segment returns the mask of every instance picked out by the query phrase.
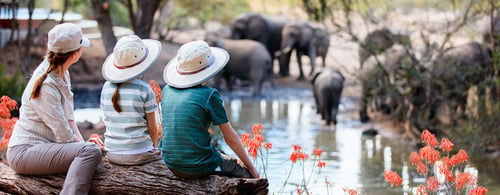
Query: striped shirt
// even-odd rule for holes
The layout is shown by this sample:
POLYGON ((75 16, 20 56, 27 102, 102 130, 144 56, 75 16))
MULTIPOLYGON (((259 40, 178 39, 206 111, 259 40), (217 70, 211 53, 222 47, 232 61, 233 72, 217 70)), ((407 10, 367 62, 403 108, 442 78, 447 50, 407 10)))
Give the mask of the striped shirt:
POLYGON ((112 102, 112 96, 116 88, 116 84, 108 82, 105 83, 101 92, 101 109, 103 112, 103 118, 106 128, 104 135, 105 137, 105 150, 112 153, 121 154, 136 154, 148 151, 153 149, 153 143, 149 135, 147 126, 146 113, 154 112, 157 108, 154 94, 149 84, 141 80, 136 79, 122 83, 119 87, 119 99, 118 103, 123 111, 119 113, 114 109, 112 102))
POLYGON ((218 166, 222 160, 219 152, 211 142, 211 136, 208 131, 210 124, 219 125, 228 122, 228 119, 222 101, 217 90, 204 86, 200 86, 184 89, 178 89, 167 86, 163 88, 162 109, 163 133, 159 148, 162 150, 162 155, 167 166, 172 169, 184 174, 193 175, 206 174, 212 172, 218 166))
POLYGON ((9 142, 9 147, 23 144, 60 143, 73 142, 73 131, 70 127, 69 120, 74 120, 73 109, 73 94, 71 91, 71 85, 69 72, 65 71, 64 79, 59 76, 54 71, 48 74, 42 84, 39 97, 33 99, 30 97, 36 79, 46 71, 48 67, 48 63, 45 59, 35 70, 26 87, 22 95, 19 120, 17 121, 9 142))

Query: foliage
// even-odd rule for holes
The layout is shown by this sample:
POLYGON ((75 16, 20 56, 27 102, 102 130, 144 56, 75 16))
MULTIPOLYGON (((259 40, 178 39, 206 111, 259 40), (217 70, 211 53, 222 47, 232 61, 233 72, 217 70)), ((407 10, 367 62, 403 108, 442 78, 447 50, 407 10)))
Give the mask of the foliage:
POLYGON ((18 71, 15 72, 10 74, 6 69, 6 65, 4 64, 0 64, 0 94, 6 95, 7 96, 12 97, 17 100, 20 100, 25 84, 25 83, 22 76, 20 72, 18 71))
MULTIPOLYGON (((421 137, 421 141, 425 146, 421 148, 418 153, 416 152, 411 153, 410 157, 411 165, 416 167, 417 172, 425 177, 425 185, 419 185, 416 189, 416 194, 428 194, 435 193, 439 194, 443 193, 448 194, 458 194, 462 192, 469 194, 484 194, 489 191, 482 186, 476 187, 477 178, 472 174, 464 171, 465 164, 468 160, 467 152, 461 149, 454 155, 450 156, 454 145, 448 138, 442 138, 441 143, 438 142, 434 134, 432 134, 427 130, 423 130, 421 137), (465 190, 467 185, 470 186, 469 190, 465 190)), ((391 187, 397 186, 401 186, 402 180, 397 173, 389 169, 384 171, 384 177, 386 182, 391 183, 391 187)))
POLYGON ((0 125, 2 132, 2 136, 0 140, 0 151, 6 150, 15 124, 17 122, 18 118, 14 117, 11 117, 10 111, 17 109, 17 102, 4 95, 4 96, 1 97, 0 102, 0 125))
POLYGON ((215 1, 211 0, 187 0, 185 1, 174 1, 173 6, 170 10, 171 12, 169 20, 173 20, 169 23, 173 24, 169 27, 177 28, 181 28, 187 24, 189 17, 197 19, 200 23, 200 27, 208 21, 218 21, 222 23, 227 23, 238 14, 250 11, 249 5, 243 0, 230 1, 218 0, 215 1))

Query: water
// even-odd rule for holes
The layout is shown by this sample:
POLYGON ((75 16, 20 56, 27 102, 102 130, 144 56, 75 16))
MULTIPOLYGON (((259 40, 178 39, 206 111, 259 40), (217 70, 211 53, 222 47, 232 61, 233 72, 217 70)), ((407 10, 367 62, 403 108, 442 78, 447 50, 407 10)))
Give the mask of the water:
MULTIPOLYGON (((410 153, 419 150, 414 144, 396 139, 389 139, 381 136, 367 137, 362 136, 362 131, 372 126, 368 124, 362 124, 353 118, 352 114, 357 112, 355 99, 349 98, 342 98, 337 127, 326 126, 315 112, 315 106, 310 90, 284 89, 273 90, 265 89, 266 96, 260 99, 248 98, 248 94, 240 92, 229 94, 222 94, 229 119, 239 135, 246 132, 251 133, 252 125, 259 123, 263 125, 264 142, 271 142, 273 146, 268 155, 267 177, 270 183, 269 189, 271 194, 281 190, 292 164, 289 158, 292 151, 292 144, 300 145, 303 151, 309 154, 310 158, 303 167, 299 162, 294 165, 287 185, 282 190, 285 194, 296 193, 296 185, 300 183, 302 178, 302 166, 307 179, 310 177, 308 188, 311 194, 344 194, 343 188, 360 190, 360 194, 405 194, 424 182, 425 178, 419 176, 414 167, 410 165, 409 159, 410 153), (396 171, 403 179, 403 187, 392 188, 384 180, 384 172, 387 168, 396 171), (322 149, 323 153, 320 160, 328 164, 318 175, 317 168, 313 164, 313 157, 312 152, 314 148, 322 149), (334 184, 327 187, 326 180, 334 184), (315 167, 313 172, 311 167, 315 167)), ((478 184, 489 189, 490 194, 500 194, 500 179, 493 173, 498 173, 498 166, 493 167, 488 163, 477 163, 480 167, 490 166, 478 169, 468 164, 468 170, 478 175, 478 184)), ((101 120, 95 109, 77 109, 76 114, 77 120, 85 118, 96 121, 101 120)), ((235 156, 224 143, 221 148, 231 155, 235 156)), ((261 161, 257 162, 258 168, 262 170, 261 161)), ((261 171, 261 177, 266 175, 261 171)))

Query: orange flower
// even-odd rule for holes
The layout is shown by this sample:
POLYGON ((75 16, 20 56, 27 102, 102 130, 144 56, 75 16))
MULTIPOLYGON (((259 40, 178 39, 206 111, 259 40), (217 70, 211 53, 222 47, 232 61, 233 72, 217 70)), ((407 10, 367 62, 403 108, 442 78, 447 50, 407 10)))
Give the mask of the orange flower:
POLYGON ((150 79, 149 84, 153 91, 155 95, 155 99, 157 103, 160 102, 161 102, 162 98, 162 91, 160 87, 156 81, 155 80, 151 80, 150 79))
POLYGON ((438 160, 440 156, 440 152, 436 150, 432 147, 429 145, 428 145, 423 148, 420 149, 420 154, 423 158, 424 159, 428 161, 429 163, 433 163, 437 161, 438 160))
POLYGON ((410 156, 410 159, 413 166, 414 166, 421 162, 421 159, 417 152, 412 152, 410 156))
POLYGON ((476 179, 471 173, 467 173, 467 172, 465 173, 460 173, 457 175, 455 183, 456 183, 456 190, 458 191, 465 187, 466 184, 471 184, 473 186, 475 185, 476 179))
POLYGON ((488 189, 485 188, 481 186, 478 187, 473 189, 469 191, 469 194, 472 195, 486 195, 484 194, 488 193, 488 189))
POLYGON ((390 170, 385 170, 384 173, 385 182, 389 182, 391 183, 391 187, 394 187, 394 185, 399 186, 397 185, 401 186, 402 184, 402 180, 400 176, 397 173, 390 170))
POLYGON ((263 136, 259 134, 258 135, 254 135, 254 139, 257 143, 262 144, 263 142, 263 136))
POLYGON ((428 130, 424 130, 422 133, 421 138, 423 143, 427 143, 429 145, 433 148, 437 147, 439 144, 434 134, 431 134, 428 130))
POLYGON ((436 192, 439 185, 439 184, 436 178, 434 177, 430 177, 427 182, 427 189, 429 192, 432 191, 436 192))
POLYGON ((419 185, 416 190, 416 195, 427 195, 426 189, 424 185, 419 185))
POLYGON ((264 148, 267 149, 272 149, 272 143, 266 142, 268 143, 264 143, 264 148))
POLYGON ((317 166, 320 168, 325 168, 326 166, 326 162, 323 162, 319 160, 317 166))
POLYGON ((323 151, 321 149, 315 148, 313 151, 313 155, 318 158, 320 158, 321 155, 323 151))
POLYGON ((450 152, 451 151, 454 144, 448 139, 447 138, 443 138, 441 141, 441 146, 442 150, 446 152, 450 152))

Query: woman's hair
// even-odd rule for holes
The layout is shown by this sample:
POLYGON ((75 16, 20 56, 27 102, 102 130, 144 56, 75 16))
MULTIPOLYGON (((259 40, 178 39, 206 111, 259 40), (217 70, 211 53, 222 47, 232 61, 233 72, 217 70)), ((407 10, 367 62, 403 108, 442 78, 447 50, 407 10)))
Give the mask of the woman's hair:
POLYGON ((115 110, 120 113, 122 110, 119 104, 118 105, 119 99, 119 95, 118 91, 121 84, 122 83, 117 83, 116 86, 115 90, 112 96, 112 103, 115 110))
POLYGON ((48 51, 47 58, 49 65, 46 71, 41 75, 37 78, 34 84, 33 89, 31 94, 31 98, 36 98, 40 95, 42 83, 46 78, 49 73, 55 70, 63 65, 73 53, 78 51, 79 49, 78 50, 67 52, 68 53, 59 54, 52 51, 48 51))

